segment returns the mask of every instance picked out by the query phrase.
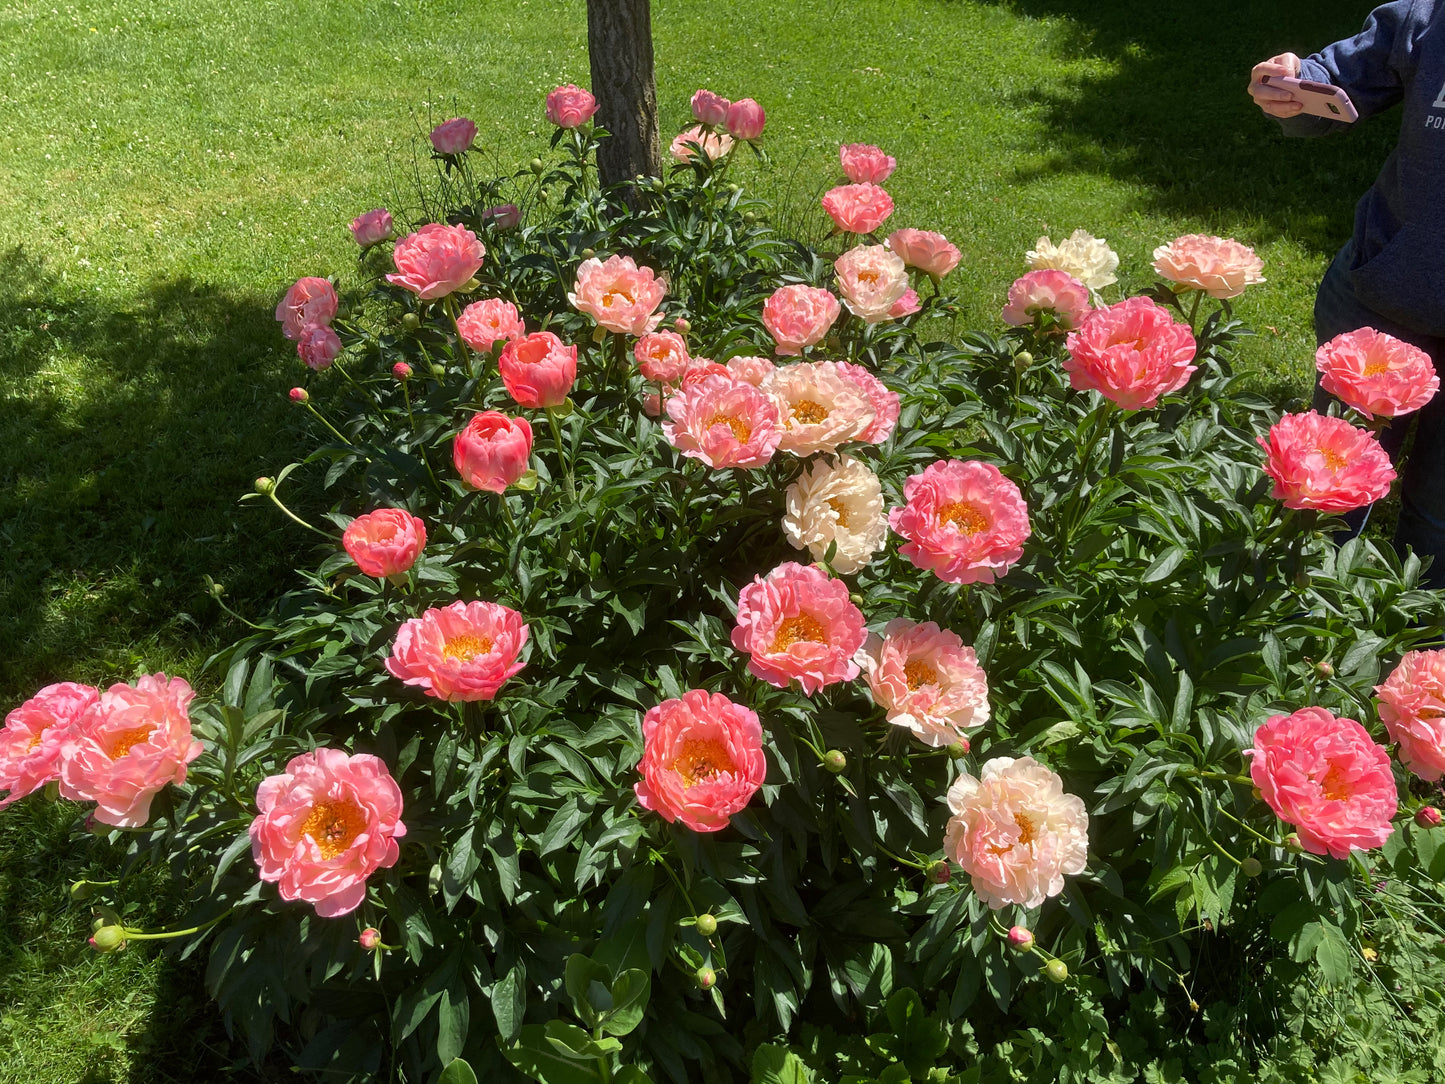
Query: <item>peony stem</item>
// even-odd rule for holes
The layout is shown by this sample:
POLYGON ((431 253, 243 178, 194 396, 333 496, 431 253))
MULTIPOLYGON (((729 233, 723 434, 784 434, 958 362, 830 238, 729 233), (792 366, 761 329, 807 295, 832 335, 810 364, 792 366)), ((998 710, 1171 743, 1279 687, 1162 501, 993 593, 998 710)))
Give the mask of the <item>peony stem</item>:
POLYGON ((563 481, 566 498, 569 505, 575 505, 577 497, 572 467, 571 463, 566 454, 559 424, 554 408, 548 406, 545 410, 557 450, 560 463, 564 471, 563 481))
POLYGON ((271 501, 289 518, 303 527, 331 540, 331 535, 303 520, 282 503, 276 493, 276 486, 272 485, 267 494, 271 501))
POLYGON ((464 371, 470 376, 475 375, 472 371, 472 356, 469 348, 460 330, 454 295, 450 293, 443 298, 443 306, 456 332, 459 352, 464 371))
POLYGON ((354 447, 353 443, 349 440, 313 406, 309 400, 303 402, 303 404, 308 411, 315 417, 343 444, 349 447, 354 447))

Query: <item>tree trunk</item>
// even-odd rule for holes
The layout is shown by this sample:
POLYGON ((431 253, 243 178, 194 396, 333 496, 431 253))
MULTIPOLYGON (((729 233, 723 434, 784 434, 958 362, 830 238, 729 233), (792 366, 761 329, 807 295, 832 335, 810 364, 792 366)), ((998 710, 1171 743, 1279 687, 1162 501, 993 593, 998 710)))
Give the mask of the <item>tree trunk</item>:
MULTIPOLYGON (((662 176, 650 17, 650 0, 588 0, 588 40, 592 90, 599 104, 596 120, 610 135, 599 144, 598 167, 603 185, 633 181, 638 175, 662 176)), ((635 193, 628 189, 628 202, 632 204, 635 193)))

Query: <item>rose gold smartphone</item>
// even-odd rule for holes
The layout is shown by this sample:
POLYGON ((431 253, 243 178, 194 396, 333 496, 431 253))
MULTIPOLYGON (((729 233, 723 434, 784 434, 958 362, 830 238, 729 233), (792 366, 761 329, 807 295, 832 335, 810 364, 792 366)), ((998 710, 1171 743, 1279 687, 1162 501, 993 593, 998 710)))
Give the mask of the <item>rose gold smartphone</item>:
POLYGON ((1264 75, 1260 77, 1260 84, 1292 91, 1297 99, 1303 103, 1303 113, 1349 123, 1358 120, 1358 113, 1344 90, 1333 85, 1306 80, 1295 77, 1264 75))

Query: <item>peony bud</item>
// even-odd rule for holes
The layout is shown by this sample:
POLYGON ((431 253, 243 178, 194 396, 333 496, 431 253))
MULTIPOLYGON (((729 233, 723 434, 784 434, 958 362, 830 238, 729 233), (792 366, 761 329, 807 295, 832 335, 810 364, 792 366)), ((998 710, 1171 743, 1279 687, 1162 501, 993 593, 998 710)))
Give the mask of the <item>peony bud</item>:
POLYGON ((1284 839, 1283 843, 1286 850, 1292 853, 1303 853, 1304 849, 1299 837, 1296 833, 1290 833, 1284 839))
POLYGON ((71 900, 76 901, 83 901, 90 898, 93 894, 94 890, 92 883, 86 880, 78 880, 73 882, 70 888, 69 893, 71 900))
POLYGON ((420 318, 416 313, 408 312, 402 316, 402 325, 407 330, 414 331, 420 328, 420 318))
POLYGON ((691 325, 689 321, 682 317, 678 317, 674 322, 674 328, 677 333, 685 336, 691 331, 691 325))
POLYGON ((369 951, 377 949, 381 943, 380 932, 371 926, 362 930, 358 938, 358 942, 363 949, 369 951))
POLYGON ((1252 796, 1256 801, 1263 800, 1263 791, 1258 787, 1252 787, 1252 796))
POLYGON ((699 989, 704 990, 712 989, 716 982, 716 976, 714 970, 709 967, 704 966, 697 969, 695 973, 695 978, 699 989))
POLYGON ((411 378, 413 372, 412 368, 407 362, 397 362, 392 368, 392 373, 396 380, 404 382, 411 378))
POLYGON ((1423 828, 1433 828, 1439 826, 1442 820, 1442 815, 1439 809, 1433 806, 1423 806, 1414 815, 1415 823, 1423 828))
POLYGON ((226 592, 226 588, 224 584, 219 582, 212 582, 210 586, 210 592, 214 597, 219 598, 223 596, 226 592))
POLYGON ((840 773, 847 768, 847 760, 845 755, 841 750, 831 749, 824 754, 823 763, 826 770, 834 774, 840 773))
POLYGON ((594 258, 595 256, 595 250, 590 247, 583 249, 580 254, 584 260, 594 258))
POLYGON ((291 401, 298 403, 305 403, 309 401, 309 394, 305 388, 299 386, 291 388, 288 394, 291 401))
POLYGON ((1045 974, 1050 981, 1057 983, 1062 983, 1066 981, 1069 975, 1069 970, 1064 961, 1056 958, 1048 961, 1044 968, 1045 974))
POLYGON ((126 943, 125 931, 122 927, 113 924, 100 926, 89 939, 90 946, 99 953, 108 954, 116 951, 124 947, 126 943))
POLYGON ((704 913, 696 916, 695 921, 695 927, 698 933, 705 937, 710 937, 717 932, 718 925, 716 917, 708 913, 704 913))
POLYGON ((254 488, 257 493, 264 495, 268 495, 275 489, 275 483, 271 478, 262 476, 255 479, 254 488))
POLYGON ((948 883, 951 877, 951 868, 947 862, 940 860, 932 864, 927 871, 928 878, 932 883, 941 885, 948 883))
POLYGON ((1019 952, 1027 952, 1032 950, 1035 939, 1031 931, 1026 927, 1015 925, 1009 929, 1007 936, 1009 947, 1019 952))
POLYGON ((948 748, 949 756, 957 760, 962 759, 969 754, 971 747, 969 740, 965 737, 960 737, 957 741, 951 744, 948 748))
POLYGON ((1014 356, 1014 366, 1017 373, 1022 373, 1035 362, 1033 355, 1028 351, 1021 351, 1014 356))
POLYGON ((1255 878, 1261 875, 1262 871, 1262 864, 1258 859, 1252 856, 1248 856, 1240 862, 1240 870, 1247 878, 1255 878))
POLYGON ((1333 676, 1334 672, 1334 668, 1328 660, 1321 660, 1316 666, 1316 671, 1319 676, 1327 679, 1333 676))
POLYGON ((446 369, 444 365, 440 363, 434 363, 431 367, 431 373, 435 378, 440 379, 446 375, 446 369))
POLYGON ((726 126, 729 134, 738 139, 749 141, 756 140, 761 134, 765 125, 765 112, 754 99, 746 98, 729 104, 726 116, 726 126))

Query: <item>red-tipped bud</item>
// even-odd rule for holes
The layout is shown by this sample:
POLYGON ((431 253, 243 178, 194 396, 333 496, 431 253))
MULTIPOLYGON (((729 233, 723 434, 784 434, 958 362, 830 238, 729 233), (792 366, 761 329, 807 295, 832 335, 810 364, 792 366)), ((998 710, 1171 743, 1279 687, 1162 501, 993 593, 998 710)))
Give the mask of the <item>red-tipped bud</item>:
POLYGON ((837 775, 847 768, 847 760, 845 755, 841 750, 831 749, 824 754, 823 763, 826 770, 837 775))
POLYGON ((95 951, 106 954, 114 952, 124 947, 126 943, 125 930, 121 927, 113 924, 102 926, 93 933, 89 940, 89 944, 95 951))
POLYGON ((256 479, 254 483, 254 488, 257 493, 264 495, 270 494, 275 489, 275 483, 271 478, 263 476, 256 479))
POLYGON ((696 915, 695 922, 695 927, 698 933, 705 937, 710 937, 717 932, 718 925, 717 920, 714 915, 707 913, 696 915))
POLYGON ((679 317, 674 322, 674 328, 677 333, 685 336, 691 331, 691 323, 685 318, 679 317))
POLYGON ((1433 828, 1439 826, 1442 820, 1442 815, 1439 809, 1433 806, 1424 806, 1417 811, 1414 817, 1416 824, 1423 828, 1433 828))
POLYGON ((1044 968, 1046 976, 1049 980, 1055 983, 1063 983, 1068 979, 1069 971, 1064 961, 1056 958, 1048 961, 1044 968))
POLYGON ((379 931, 375 928, 369 927, 362 930, 358 938, 358 942, 363 949, 369 951, 375 950, 381 943, 381 937, 379 931))
POLYGON ((697 969, 695 973, 695 978, 699 989, 704 990, 711 989, 716 983, 716 976, 714 970, 709 967, 704 966, 697 969))
POLYGON ((960 737, 957 741, 951 744, 948 748, 949 755, 955 759, 961 759, 969 754, 971 747, 969 740, 965 737, 960 737))
POLYGON ((1023 926, 1015 925, 1010 928, 1007 935, 1009 947, 1021 953, 1030 951, 1034 944, 1035 938, 1031 931, 1023 926))
POLYGON ((392 375, 399 381, 405 382, 410 379, 413 373, 412 367, 407 362, 397 362, 392 368, 392 375))
POLYGON ((288 394, 291 401, 298 403, 305 403, 309 401, 309 392, 304 388, 299 386, 291 388, 288 394))
POLYGON ((951 877, 951 868, 947 862, 941 860, 933 863, 928 869, 927 874, 930 882, 941 885, 948 883, 951 877))
POLYGON ((1325 678, 1329 678, 1333 676, 1334 672, 1334 667, 1328 660, 1322 660, 1316 664, 1316 670, 1319 676, 1325 678))

